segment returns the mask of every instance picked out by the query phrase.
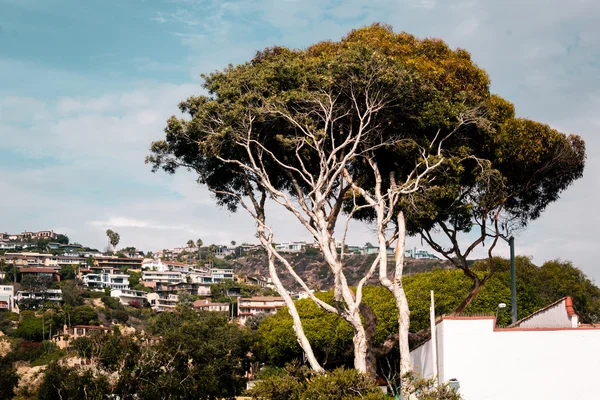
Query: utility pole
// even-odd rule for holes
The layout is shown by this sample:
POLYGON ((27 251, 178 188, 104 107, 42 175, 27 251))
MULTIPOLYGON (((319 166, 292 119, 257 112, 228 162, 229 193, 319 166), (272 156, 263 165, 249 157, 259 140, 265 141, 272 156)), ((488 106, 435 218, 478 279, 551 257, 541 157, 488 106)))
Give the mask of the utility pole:
POLYGON ((515 237, 511 236, 508 241, 510 248, 511 286, 511 302, 512 320, 512 324, 517 323, 517 309, 516 286, 516 274, 515 257, 514 242, 514 238, 515 237))

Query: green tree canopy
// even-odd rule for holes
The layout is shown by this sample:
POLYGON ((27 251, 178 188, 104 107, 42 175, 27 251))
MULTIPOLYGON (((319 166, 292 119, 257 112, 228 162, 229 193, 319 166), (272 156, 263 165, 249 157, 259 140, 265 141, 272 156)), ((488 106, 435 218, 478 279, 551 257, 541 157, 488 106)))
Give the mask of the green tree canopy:
POLYGON ((69 240, 68 236, 67 236, 63 234, 58 234, 56 240, 56 242, 63 244, 69 244, 69 240))
MULTIPOLYGON (((584 323, 594 323, 600 321, 600 289, 570 262, 557 260, 544 263, 541 267, 534 265, 528 257, 518 256, 516 260, 518 319, 523 318, 565 296, 573 296, 575 309, 584 323)), ((429 328, 430 291, 434 290, 436 315, 451 314, 469 292, 469 279, 459 269, 436 269, 431 271, 409 275, 403 279, 411 312, 410 332, 415 333, 429 328)), ((352 349, 352 334, 349 325, 338 317, 325 312, 308 300, 297 300, 297 306, 316 354, 327 368, 349 362, 352 349)), ((291 318, 285 308, 263 320, 258 327, 261 359, 269 364, 282 366, 291 359, 301 360, 302 352, 295 339, 291 318)), ((465 314, 495 314, 499 303, 510 304, 510 263, 507 259, 495 258, 497 271, 465 310, 465 314)), ((376 345, 381 345, 387 337, 394 335, 398 329, 397 321, 394 317, 396 311, 395 304, 389 292, 380 286, 369 286, 365 292, 365 301, 373 310, 377 318, 376 345)), ((498 313, 498 326, 511 324, 510 308, 506 308, 498 313)), ((478 274, 489 274, 489 260, 475 262, 472 268, 478 274)), ((332 292, 320 293, 319 297, 332 301, 332 292)))

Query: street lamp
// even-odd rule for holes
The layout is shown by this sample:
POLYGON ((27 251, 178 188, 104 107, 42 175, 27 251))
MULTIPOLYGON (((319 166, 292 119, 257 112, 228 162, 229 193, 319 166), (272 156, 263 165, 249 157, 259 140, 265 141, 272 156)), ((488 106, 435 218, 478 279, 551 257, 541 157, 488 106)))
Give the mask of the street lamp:
POLYGON ((511 314, 512 324, 517 323, 517 309, 516 286, 516 273, 515 258, 514 241, 514 237, 510 236, 508 239, 504 236, 500 235, 498 236, 508 243, 510 248, 510 261, 511 283, 511 314))
POLYGON ((504 303, 499 303, 497 307, 496 316, 496 326, 497 324, 498 314, 500 309, 502 309, 506 308, 506 304, 504 303))

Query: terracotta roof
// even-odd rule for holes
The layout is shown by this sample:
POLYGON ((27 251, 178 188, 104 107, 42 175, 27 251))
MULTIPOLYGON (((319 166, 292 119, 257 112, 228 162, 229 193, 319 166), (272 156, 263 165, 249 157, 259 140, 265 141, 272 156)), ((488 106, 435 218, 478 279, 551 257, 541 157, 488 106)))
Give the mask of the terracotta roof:
POLYGON ((183 266, 188 266, 188 264, 184 263, 176 262, 166 261, 168 262, 164 262, 164 264, 168 265, 183 266))

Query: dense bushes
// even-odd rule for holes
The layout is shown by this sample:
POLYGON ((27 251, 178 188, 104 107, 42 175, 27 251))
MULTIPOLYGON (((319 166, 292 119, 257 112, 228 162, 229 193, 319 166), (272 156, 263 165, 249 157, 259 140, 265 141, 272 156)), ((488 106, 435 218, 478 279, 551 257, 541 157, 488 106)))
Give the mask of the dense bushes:
POLYGON ((19 377, 17 374, 16 368, 13 365, 13 360, 9 357, 0 357, 0 400, 4 400, 13 399, 14 395, 14 391, 19 381, 19 377))
POLYGON ((290 364, 281 372, 266 377, 258 382, 248 393, 253 399, 274 400, 307 400, 311 399, 334 400, 377 400, 387 398, 380 389, 376 386, 375 381, 355 370, 339 368, 324 374, 315 373, 304 366, 300 367, 296 364, 290 364))
POLYGON ((100 375, 96 376, 89 370, 82 372, 77 369, 58 365, 57 363, 52 363, 46 369, 44 377, 38 392, 38 399, 43 400, 68 399, 88 399, 92 400, 99 399, 105 399, 110 391, 107 377, 100 375))

